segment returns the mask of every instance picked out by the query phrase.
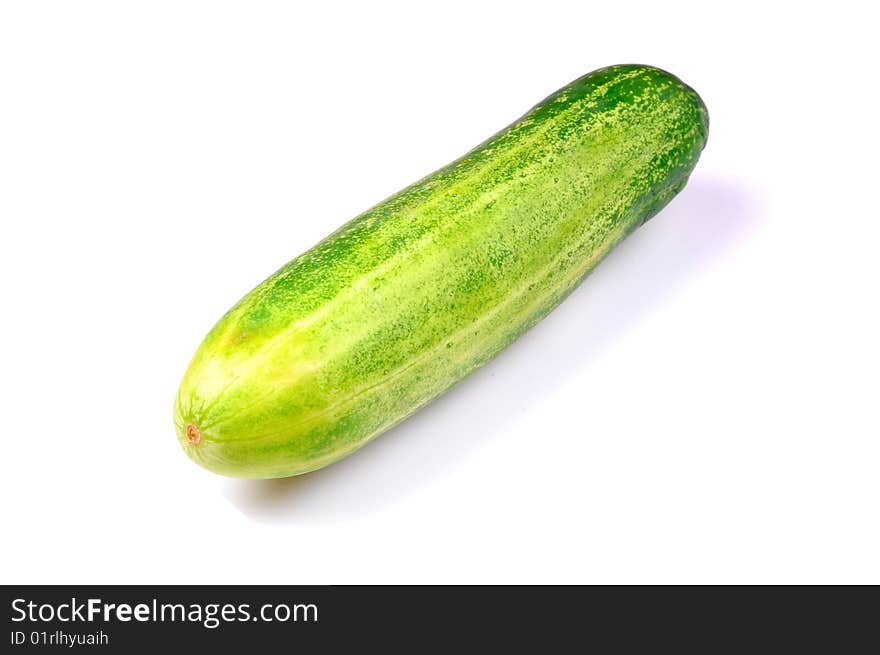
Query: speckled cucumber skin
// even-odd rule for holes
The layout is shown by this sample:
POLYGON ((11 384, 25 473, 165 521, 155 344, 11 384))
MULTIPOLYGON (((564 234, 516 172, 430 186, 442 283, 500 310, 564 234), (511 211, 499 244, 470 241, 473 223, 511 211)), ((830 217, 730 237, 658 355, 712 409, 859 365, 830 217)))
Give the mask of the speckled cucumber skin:
POLYGON ((674 76, 652 67, 629 65, 601 69, 580 78, 544 100, 524 116, 459 159, 368 210, 280 269, 237 303, 208 334, 187 369, 174 406, 177 435, 188 456, 211 471, 235 477, 266 478, 303 474, 339 460, 406 418, 484 364, 555 308, 620 241, 664 206, 683 188, 706 142, 709 117, 699 96, 674 76))

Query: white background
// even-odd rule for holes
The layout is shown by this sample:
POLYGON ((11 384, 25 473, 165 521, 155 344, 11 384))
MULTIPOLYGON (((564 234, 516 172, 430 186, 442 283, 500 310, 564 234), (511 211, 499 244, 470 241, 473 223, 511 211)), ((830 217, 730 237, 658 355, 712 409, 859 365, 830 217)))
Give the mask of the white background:
POLYGON ((583 3, 358 3, 176 2, 5 2, 0 10, 0 352, 2 413, 0 581, 7 583, 492 583, 880 583, 880 429, 878 425, 878 101, 876 25, 854 2, 776 10, 776 4, 583 3), (170 416, 177 385, 201 337, 230 305, 267 275, 350 218, 485 139, 552 91, 594 68, 624 62, 650 63, 675 73, 701 93, 711 114, 710 142, 688 186, 671 205, 623 244, 565 304, 490 365, 412 419, 338 465, 301 478, 266 482, 223 479, 194 466, 177 445, 170 416))

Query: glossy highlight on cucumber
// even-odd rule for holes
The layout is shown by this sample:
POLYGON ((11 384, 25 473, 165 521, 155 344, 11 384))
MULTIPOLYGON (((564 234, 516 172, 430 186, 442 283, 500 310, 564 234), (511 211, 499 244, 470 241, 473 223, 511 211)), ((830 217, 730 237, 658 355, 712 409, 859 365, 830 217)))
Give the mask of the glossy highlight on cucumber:
POLYGON ((625 65, 605 68, 582 77, 543 100, 520 119, 453 162, 366 211, 267 278, 226 313, 204 339, 186 371, 175 402, 174 419, 179 441, 191 459, 210 470, 228 476, 259 478, 292 476, 315 470, 348 455, 421 408, 487 362, 556 307, 621 240, 665 206, 683 188, 707 140, 708 114, 698 94, 673 75, 649 66, 625 65))

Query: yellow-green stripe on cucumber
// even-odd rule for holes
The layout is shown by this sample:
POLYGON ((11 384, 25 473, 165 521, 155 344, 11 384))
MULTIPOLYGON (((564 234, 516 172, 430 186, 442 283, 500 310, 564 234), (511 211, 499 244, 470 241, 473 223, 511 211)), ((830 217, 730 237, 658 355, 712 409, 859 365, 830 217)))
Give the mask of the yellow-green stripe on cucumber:
POLYGON ((706 142, 709 117, 699 96, 674 76, 652 67, 626 64, 592 72, 551 95, 524 116, 459 159, 368 210, 280 269, 238 302, 209 332, 190 363, 177 395, 174 416, 178 437, 186 453, 200 465, 223 475, 258 478, 291 476, 318 469, 351 453, 431 401, 492 358, 561 302, 617 243, 661 209, 683 188, 706 142))

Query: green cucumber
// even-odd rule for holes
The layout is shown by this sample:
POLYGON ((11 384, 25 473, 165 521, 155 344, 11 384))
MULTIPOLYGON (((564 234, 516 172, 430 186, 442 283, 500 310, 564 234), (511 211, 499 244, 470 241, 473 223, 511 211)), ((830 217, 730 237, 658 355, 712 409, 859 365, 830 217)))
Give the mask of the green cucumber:
POLYGON ((189 365, 176 398, 174 417, 179 441, 190 458, 210 470, 229 476, 260 478, 291 476, 315 470, 348 455, 437 397, 492 358, 556 307, 617 243, 661 209, 683 188, 707 140, 708 114, 698 94, 671 74, 648 66, 626 65, 596 70, 554 93, 524 116, 459 159, 366 211, 276 272, 237 303, 209 332, 189 365))

